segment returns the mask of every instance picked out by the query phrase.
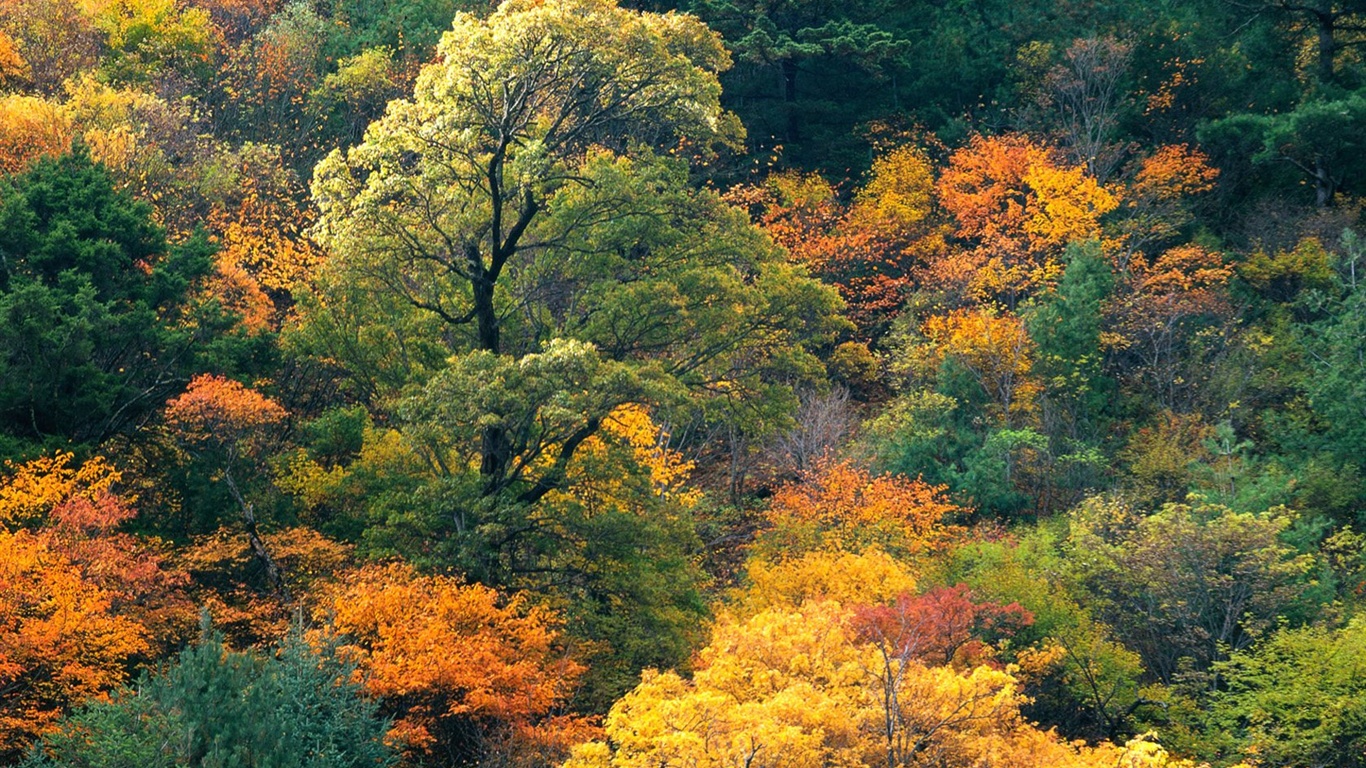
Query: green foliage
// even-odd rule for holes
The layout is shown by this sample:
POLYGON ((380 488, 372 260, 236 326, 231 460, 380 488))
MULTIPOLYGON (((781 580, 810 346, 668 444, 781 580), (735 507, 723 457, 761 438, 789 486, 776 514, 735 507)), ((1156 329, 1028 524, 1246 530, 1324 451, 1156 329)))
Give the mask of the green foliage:
POLYGON ((974 592, 999 603, 1018 602, 1036 618, 1015 637, 1016 649, 1032 647, 1059 649, 1058 660, 1033 681, 1029 691, 1035 698, 1030 710, 1032 717, 1057 725, 1072 737, 1117 739, 1137 731, 1134 716, 1142 705, 1140 690, 1145 678, 1140 656, 1120 642, 1111 628, 1096 618, 1085 593, 1072 588, 1065 577, 1068 567, 1060 548, 1066 532, 1051 521, 1021 531, 1018 541, 976 542, 956 551, 950 581, 962 579, 973 587, 974 592))
POLYGON ((378 704, 362 697, 360 685, 351 679, 352 668, 325 650, 319 654, 296 632, 270 655, 228 650, 218 634, 206 634, 199 643, 181 652, 175 663, 107 702, 91 702, 61 723, 59 730, 45 737, 34 749, 24 766, 115 768, 121 766, 239 768, 352 768, 394 765, 396 755, 382 742, 387 725, 377 716, 378 704))
POLYGON ((1091 498, 1074 512, 1065 548, 1074 578, 1102 619, 1115 628, 1125 644, 1139 653, 1151 674, 1166 684, 1192 677, 1197 681, 1231 651, 1244 650, 1293 608, 1296 600, 1305 594, 1315 558, 1298 553, 1281 539, 1294 520, 1293 513, 1280 507, 1257 515, 1238 512, 1194 498, 1190 504, 1168 504, 1152 514, 1140 514, 1117 499, 1091 498))
POLYGON ((1223 682, 1223 690, 1214 696, 1208 727, 1225 731, 1237 752, 1270 764, 1292 766, 1327 765, 1350 767, 1366 765, 1366 698, 1366 666, 1366 628, 1359 619, 1343 629, 1304 628, 1277 632, 1253 649, 1235 654, 1215 667, 1223 682))
POLYGON ((1082 443, 1095 442, 1104 426, 1100 421, 1115 391, 1115 382, 1105 373, 1102 340, 1104 305, 1114 288, 1114 276, 1098 242, 1069 245, 1065 253, 1067 266, 1055 290, 1042 298, 1024 313, 1026 326, 1038 345, 1037 371, 1045 383, 1045 396, 1057 401, 1059 423, 1050 430, 1054 435, 1082 443))
POLYGON ((58 438, 80 442, 100 440, 135 427, 189 376, 198 355, 211 352, 205 345, 225 323, 209 314, 191 315, 190 291, 210 270, 212 248, 200 235, 172 249, 150 218, 150 209, 115 190, 107 172, 78 147, 76 153, 38 162, 29 172, 0 182, 0 363, 0 430, 31 441, 58 438))

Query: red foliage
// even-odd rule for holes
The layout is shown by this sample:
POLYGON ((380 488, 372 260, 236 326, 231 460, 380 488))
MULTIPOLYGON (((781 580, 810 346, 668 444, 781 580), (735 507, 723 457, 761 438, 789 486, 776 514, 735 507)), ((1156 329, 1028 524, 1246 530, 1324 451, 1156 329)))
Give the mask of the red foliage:
POLYGON ((1017 603, 1003 605, 992 602, 973 602, 970 587, 961 583, 953 587, 940 587, 921 595, 901 594, 892 605, 865 606, 855 610, 854 626, 862 639, 884 645, 892 655, 902 658, 913 658, 928 664, 957 665, 967 669, 989 661, 992 653, 991 643, 1032 624, 1035 616, 1017 603))

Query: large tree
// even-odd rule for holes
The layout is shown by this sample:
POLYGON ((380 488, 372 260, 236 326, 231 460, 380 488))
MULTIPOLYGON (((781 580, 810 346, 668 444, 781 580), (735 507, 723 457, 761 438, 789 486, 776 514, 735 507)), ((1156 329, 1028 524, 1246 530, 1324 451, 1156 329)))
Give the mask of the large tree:
POLYGON ((438 48, 438 60, 420 74, 413 99, 393 102, 357 148, 333 154, 317 167, 313 192, 323 214, 316 234, 334 256, 308 304, 302 338, 316 350, 345 364, 372 394, 392 394, 398 385, 426 382, 428 389, 404 410, 415 419, 456 417, 477 457, 479 495, 533 503, 563 483, 568 461, 612 409, 625 402, 656 401, 705 392, 741 399, 748 390, 816 370, 801 342, 827 330, 837 298, 782 260, 780 252, 737 211, 688 184, 686 164, 663 153, 706 156, 717 143, 733 143, 743 133, 735 118, 720 108, 717 74, 730 63, 718 37, 692 16, 625 11, 608 0, 561 0, 539 3, 510 0, 486 19, 461 14, 438 48))

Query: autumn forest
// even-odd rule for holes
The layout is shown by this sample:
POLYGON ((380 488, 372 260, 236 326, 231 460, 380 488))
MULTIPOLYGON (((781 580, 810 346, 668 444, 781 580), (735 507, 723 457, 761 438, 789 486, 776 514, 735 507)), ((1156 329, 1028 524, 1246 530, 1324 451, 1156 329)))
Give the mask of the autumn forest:
POLYGON ((1366 0, 0 0, 0 766, 102 768, 1366 768, 1366 0))

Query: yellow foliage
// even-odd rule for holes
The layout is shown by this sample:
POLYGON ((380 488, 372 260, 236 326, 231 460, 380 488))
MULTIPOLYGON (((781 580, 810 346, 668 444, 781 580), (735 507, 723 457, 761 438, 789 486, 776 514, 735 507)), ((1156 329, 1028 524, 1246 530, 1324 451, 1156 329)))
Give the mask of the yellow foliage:
POLYGON ((741 616, 751 616, 769 609, 794 609, 809 601, 830 601, 846 606, 889 602, 898 595, 915 591, 917 581, 902 565, 881 550, 870 549, 860 553, 818 551, 809 553, 797 558, 771 563, 755 558, 747 566, 749 586, 737 596, 736 609, 741 616))
POLYGON ((208 12, 197 8, 180 8, 175 0, 78 0, 80 11, 105 35, 110 47, 117 50, 123 49, 130 44, 140 42, 133 36, 151 34, 176 47, 208 50, 211 26, 208 12))
POLYGON ((615 408, 603 422, 603 431, 629 445, 636 462, 649 471, 652 485, 658 495, 672 496, 690 506, 700 498, 700 491, 683 489, 682 484, 689 478, 695 464, 667 446, 668 433, 655 423, 646 409, 640 405, 628 404, 615 408))
POLYGON ((7 460, 4 468, 9 476, 0 487, 0 525, 9 526, 31 522, 48 515, 59 505, 74 498, 82 498, 94 502, 120 481, 122 475, 102 457, 96 456, 76 466, 71 466, 74 455, 68 452, 59 452, 50 457, 42 457, 17 466, 7 460))
POLYGON ((607 741, 579 745, 563 768, 656 768, 661 765, 697 768, 811 768, 881 766, 956 768, 1094 768, 1175 766, 1156 745, 1141 740, 1124 747, 1069 743, 1024 721, 1019 710, 1024 701, 1012 672, 983 665, 962 672, 949 667, 929 667, 862 640, 851 628, 851 614, 834 601, 811 600, 800 605, 769 608, 746 618, 725 616, 717 624, 692 681, 671 672, 646 671, 639 686, 616 703, 604 722, 607 741))
POLYGON ((1029 168, 1022 179, 1033 192, 1034 198, 1029 217, 1024 228, 1029 237, 1031 250, 1040 251, 1060 248, 1070 242, 1091 240, 1100 237, 1099 218, 1118 207, 1119 201, 1117 197, 1090 177, 1079 167, 1070 168, 1047 165, 1036 165, 1029 168))
POLYGON ((1035 412, 1036 398, 1041 390, 1040 384, 1031 377, 1034 360, 1035 346, 1021 320, 1016 316, 987 309, 957 310, 947 315, 932 316, 921 329, 930 342, 917 364, 924 371, 936 371, 946 358, 951 358, 974 376, 991 399, 995 416, 1008 425, 1035 412))
POLYGON ((21 172, 35 159, 41 156, 54 156, 69 150, 73 133, 72 127, 56 103, 37 97, 14 95, 0 96, 0 175, 21 172))
POLYGON ((852 213, 853 217, 865 217, 885 226, 889 225, 903 233, 912 232, 930 216, 934 205, 934 179, 933 168, 926 153, 917 147, 909 146, 896 149, 880 156, 874 161, 869 181, 859 190, 852 213))

